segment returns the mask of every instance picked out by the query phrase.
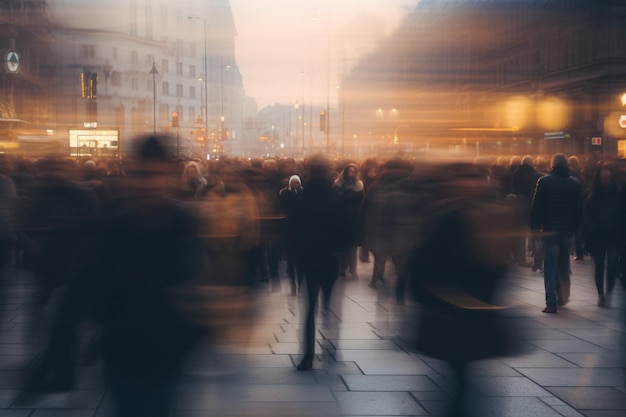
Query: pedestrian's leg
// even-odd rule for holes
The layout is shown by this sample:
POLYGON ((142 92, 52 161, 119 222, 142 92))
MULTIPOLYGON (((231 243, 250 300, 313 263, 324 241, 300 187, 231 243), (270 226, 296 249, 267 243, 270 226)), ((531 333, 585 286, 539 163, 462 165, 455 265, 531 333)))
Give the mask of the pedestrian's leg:
POLYGON ((357 273, 357 248, 358 247, 354 246, 349 249, 348 255, 348 259, 349 271, 351 275, 352 278, 358 278, 357 273))
POLYGON ((606 306, 610 306, 610 298, 616 282, 618 274, 619 254, 619 249, 614 246, 607 246, 607 266, 606 275, 607 279, 606 290, 606 306))
POLYGON ((364 263, 368 263, 370 262, 369 257, 369 251, 365 244, 359 248, 359 260, 364 263))
POLYGON ((545 289, 546 309, 543 311, 556 311, 557 303, 557 257, 558 247, 555 236, 546 236, 543 241, 544 247, 544 285, 545 289))
POLYGON ((594 249, 592 255, 593 260, 594 264, 594 281, 596 286, 598 297, 598 306, 605 306, 605 296, 604 281, 605 267, 606 249, 598 244, 594 249))
POLYGON ((314 273, 307 271, 305 274, 305 278, 307 290, 307 306, 303 338, 304 338, 304 355, 297 367, 298 370, 307 370, 311 369, 315 350, 315 315, 317 300, 320 288, 319 277, 314 273))
POLYGON ((387 258, 387 253, 379 250, 372 251, 374 258, 374 264, 372 276, 369 286, 373 288, 376 288, 378 281, 384 282, 383 276, 385 271, 385 266, 387 258))
POLYGON ((572 249, 574 238, 573 236, 565 235, 560 235, 558 238, 557 263, 557 274, 558 304, 562 306, 566 305, 569 301, 570 297, 570 289, 571 285, 570 278, 570 273, 571 269, 570 262, 570 254, 572 249))

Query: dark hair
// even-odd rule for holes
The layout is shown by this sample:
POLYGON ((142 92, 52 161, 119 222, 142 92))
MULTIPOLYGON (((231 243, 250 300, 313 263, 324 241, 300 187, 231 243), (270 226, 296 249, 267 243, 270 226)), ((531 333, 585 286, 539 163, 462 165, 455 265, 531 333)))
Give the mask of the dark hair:
POLYGON ((171 160, 168 148, 169 137, 164 136, 152 135, 139 138, 136 142, 136 157, 139 162, 167 162, 171 160))

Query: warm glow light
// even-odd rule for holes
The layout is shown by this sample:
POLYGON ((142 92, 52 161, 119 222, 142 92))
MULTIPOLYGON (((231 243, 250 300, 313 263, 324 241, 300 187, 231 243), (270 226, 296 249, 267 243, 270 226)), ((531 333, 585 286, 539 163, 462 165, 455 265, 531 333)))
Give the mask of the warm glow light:
POLYGON ((626 108, 626 93, 625 93, 621 96, 621 100, 622 106, 625 106, 626 108))
POLYGON ((514 97, 507 101, 504 106, 504 113, 503 115, 504 127, 516 127, 514 131, 529 125, 531 123, 532 101, 525 97, 514 97))
POLYGON ((565 129, 569 122, 569 114, 570 112, 568 104, 564 101, 555 97, 551 97, 541 101, 537 107, 537 122, 538 126, 543 128, 547 131, 557 131, 565 129))

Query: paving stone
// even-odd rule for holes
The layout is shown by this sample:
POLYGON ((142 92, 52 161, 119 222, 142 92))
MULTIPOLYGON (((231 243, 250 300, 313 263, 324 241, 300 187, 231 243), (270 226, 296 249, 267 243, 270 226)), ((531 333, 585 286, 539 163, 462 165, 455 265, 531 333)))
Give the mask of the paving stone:
POLYGON ((399 392, 337 392, 335 394, 343 415, 360 415, 367 416, 390 415, 404 416, 405 415, 428 415, 428 413, 409 393, 399 392))
POLYGON ((553 369, 547 368, 516 368, 520 373, 528 377, 543 387, 586 387, 619 386, 623 384, 624 376, 621 370, 617 368, 557 368, 553 369))
POLYGON ((103 391, 97 390, 76 390, 74 391, 61 393, 45 394, 30 396, 23 394, 18 397, 12 405, 12 408, 52 409, 94 409, 98 407, 103 395, 103 391))
POLYGON ((350 391, 378 391, 382 392, 389 391, 432 391, 437 390, 437 386, 431 380, 424 376, 381 376, 359 375, 348 375, 343 378, 350 391))
POLYGON ((626 414, 626 394, 609 387, 602 387, 594 386, 580 387, 547 387, 546 389, 553 394, 561 399, 566 403, 578 410, 592 410, 622 410, 622 415, 626 414))

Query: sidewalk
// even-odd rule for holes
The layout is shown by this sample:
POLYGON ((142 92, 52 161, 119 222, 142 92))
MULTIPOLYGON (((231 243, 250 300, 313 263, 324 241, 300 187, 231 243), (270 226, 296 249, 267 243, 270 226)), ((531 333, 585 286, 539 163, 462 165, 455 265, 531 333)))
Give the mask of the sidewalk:
MULTIPOLYGON (((257 315, 249 338, 211 348, 200 346, 190 360, 181 385, 176 411, 176 417, 242 416, 442 416, 451 390, 446 367, 442 362, 412 353, 403 338, 405 318, 416 310, 411 302, 398 306, 393 296, 393 267, 388 266, 387 285, 377 290, 368 288, 372 265, 361 263, 358 270, 360 279, 340 278, 330 313, 318 313, 318 342, 314 370, 300 373, 294 369, 299 359, 304 296, 290 296, 288 282, 283 278, 283 292, 260 289, 257 315)), ((481 415, 487 417, 559 417, 621 417, 626 415, 626 390, 619 359, 620 338, 624 333, 621 317, 624 292, 617 287, 612 308, 597 308, 592 261, 572 261, 572 301, 555 315, 541 314, 544 303, 543 280, 541 274, 526 268, 515 268, 510 275, 511 298, 522 309, 528 352, 522 356, 484 361, 473 366, 473 387, 481 400, 481 415)), ((33 293, 26 276, 19 278, 15 273, 9 278, 14 285, 3 308, 4 314, 0 336, 0 417, 113 417, 111 398, 102 383, 101 368, 97 365, 80 367, 77 388, 71 392, 28 397, 20 390, 20 378, 42 347, 25 341, 26 310, 33 293)))

